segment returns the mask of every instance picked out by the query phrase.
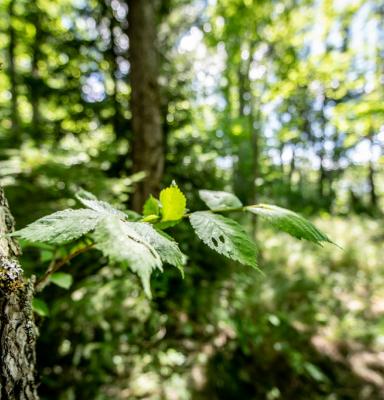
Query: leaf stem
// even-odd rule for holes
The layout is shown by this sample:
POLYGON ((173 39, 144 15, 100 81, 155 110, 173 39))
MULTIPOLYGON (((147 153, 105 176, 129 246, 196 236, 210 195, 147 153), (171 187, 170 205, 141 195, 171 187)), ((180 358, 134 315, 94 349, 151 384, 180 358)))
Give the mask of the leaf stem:
MULTIPOLYGON (((241 212, 245 210, 245 207, 242 206, 240 207, 222 208, 218 209, 200 210, 201 211, 208 211, 212 213, 217 213, 236 212, 241 212)), ((183 218, 186 218, 190 216, 194 212, 192 212, 184 214, 183 218)))
POLYGON ((85 246, 79 249, 63 258, 59 260, 53 259, 43 276, 36 281, 35 288, 35 292, 41 292, 48 284, 50 276, 57 271, 71 260, 78 255, 83 253, 87 251, 93 247, 94 243, 85 246))

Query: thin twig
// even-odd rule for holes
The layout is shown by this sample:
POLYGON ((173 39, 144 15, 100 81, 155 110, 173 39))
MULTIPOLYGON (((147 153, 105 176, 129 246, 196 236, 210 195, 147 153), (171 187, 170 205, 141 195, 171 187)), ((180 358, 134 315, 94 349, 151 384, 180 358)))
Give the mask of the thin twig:
POLYGON ((87 251, 95 245, 93 243, 79 249, 63 258, 64 259, 57 260, 53 259, 48 267, 48 268, 42 277, 38 279, 35 285, 35 291, 38 292, 42 291, 46 287, 49 282, 50 276, 57 271, 71 260, 78 255, 83 253, 87 251))
MULTIPOLYGON (((242 207, 223 208, 218 209, 202 210, 203 211, 208 211, 212 213, 217 213, 236 212, 240 212, 244 211, 245 207, 241 206, 242 207)), ((194 212, 190 212, 183 215, 183 218, 186 218, 190 216, 194 212)))

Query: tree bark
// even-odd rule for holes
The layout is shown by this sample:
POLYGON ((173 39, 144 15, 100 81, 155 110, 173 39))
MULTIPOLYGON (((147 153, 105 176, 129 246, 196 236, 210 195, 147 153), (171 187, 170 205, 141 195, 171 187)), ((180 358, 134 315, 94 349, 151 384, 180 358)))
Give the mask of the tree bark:
POLYGON ((34 322, 32 308, 32 300, 34 279, 26 281, 23 276, 23 272, 17 260, 20 250, 14 239, 4 236, 13 231, 14 223, 2 188, 0 186, 0 399, 5 400, 38 400, 35 377, 35 356, 36 328, 34 322))
POLYGON ((140 211, 145 200, 151 192, 155 194, 159 191, 164 167, 164 142, 161 119, 161 110, 159 90, 159 86, 157 81, 159 64, 156 49, 156 21, 153 1, 133 0, 127 0, 128 8, 128 28, 131 94, 131 104, 133 139, 132 154, 132 172, 137 173, 142 171, 146 172, 146 177, 136 185, 132 199, 133 210, 140 211))

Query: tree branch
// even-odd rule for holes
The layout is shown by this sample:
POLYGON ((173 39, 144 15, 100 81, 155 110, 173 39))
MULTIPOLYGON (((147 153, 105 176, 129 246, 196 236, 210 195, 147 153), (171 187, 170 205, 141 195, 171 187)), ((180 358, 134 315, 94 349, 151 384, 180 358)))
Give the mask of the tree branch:
POLYGON ((50 276, 57 271, 71 260, 78 255, 83 253, 87 251, 93 247, 95 243, 92 243, 68 255, 62 259, 58 260, 53 259, 48 268, 42 277, 37 280, 35 287, 36 292, 40 292, 48 285, 50 276))

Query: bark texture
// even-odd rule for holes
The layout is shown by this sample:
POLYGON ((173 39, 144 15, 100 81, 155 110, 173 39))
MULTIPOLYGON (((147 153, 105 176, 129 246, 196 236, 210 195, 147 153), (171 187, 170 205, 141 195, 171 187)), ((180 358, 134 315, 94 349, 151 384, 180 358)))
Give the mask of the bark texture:
POLYGON ((156 194, 159 190, 164 168, 164 143, 161 119, 161 110, 158 80, 158 73, 159 63, 156 48, 156 23, 154 1, 132 0, 127 0, 128 8, 128 25, 131 95, 131 102, 133 141, 132 156, 133 162, 132 169, 133 173, 144 171, 146 175, 145 179, 138 183, 132 198, 132 206, 134 210, 140 211, 145 200, 150 193, 156 194))
POLYGON ((31 304, 32 300, 34 283, 32 279, 28 281, 24 280, 22 270, 17 260, 20 251, 16 242, 5 235, 13 230, 14 223, 2 188, 0 186, 0 400, 34 400, 38 399, 35 380, 35 354, 36 332, 31 304))

